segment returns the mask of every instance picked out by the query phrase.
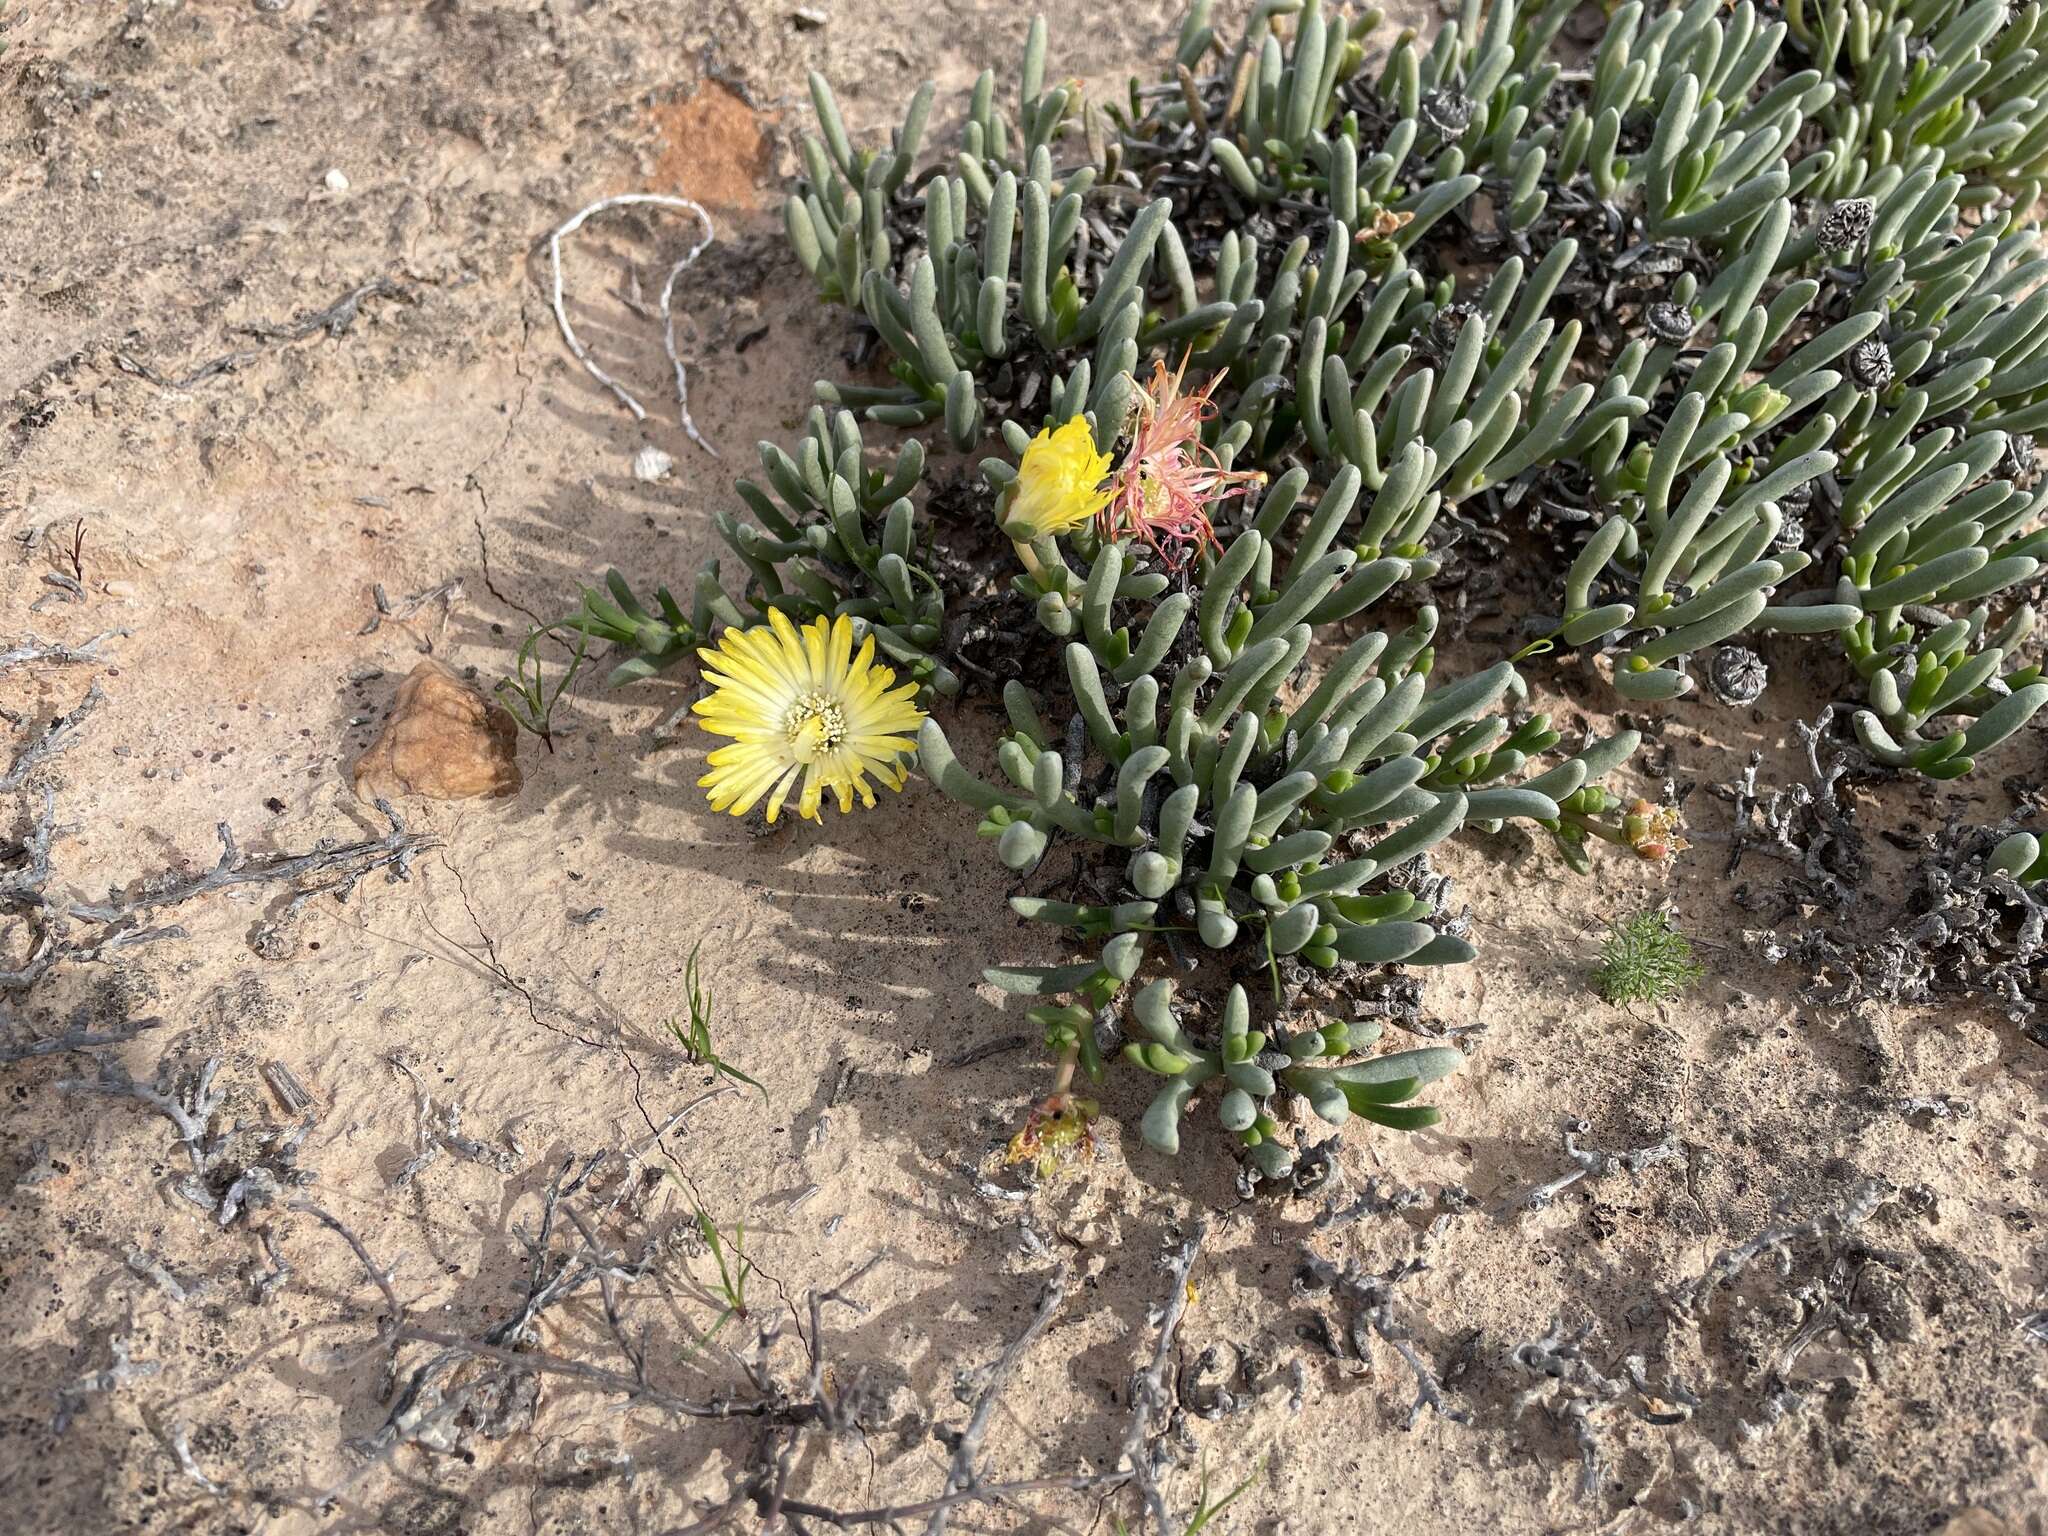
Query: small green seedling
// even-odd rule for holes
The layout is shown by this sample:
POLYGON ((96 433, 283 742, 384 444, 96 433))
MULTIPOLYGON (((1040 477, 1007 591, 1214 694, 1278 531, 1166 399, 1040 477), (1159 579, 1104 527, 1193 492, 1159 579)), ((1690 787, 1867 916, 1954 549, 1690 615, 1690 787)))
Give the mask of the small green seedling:
POLYGON ((714 1050, 710 1034, 711 1002, 699 981, 698 959, 702 939, 693 949, 686 967, 685 987, 690 1016, 687 1027, 673 1018, 668 1021, 668 1027, 693 1064, 707 1066, 716 1074, 748 1085, 760 1092, 765 1103, 770 1096, 764 1086, 750 1075, 722 1059, 714 1050))
POLYGON ((736 1222, 730 1236, 725 1233, 700 1205, 692 1210, 695 1223, 717 1268, 717 1284, 712 1287, 701 1286, 693 1277, 689 1281, 695 1299, 708 1306, 715 1305, 719 1310, 709 1327, 697 1336, 696 1344, 685 1352, 686 1357, 711 1344, 731 1320, 746 1321, 749 1315, 746 1300, 747 1285, 754 1269, 753 1260, 743 1251, 744 1225, 736 1222))
MULTIPOLYGON (((1265 1464, 1262 1459, 1252 1473, 1228 1493, 1212 1504, 1209 1498, 1210 1483, 1205 1459, 1200 1469, 1196 1508, 1181 1536, 1197 1536, 1231 1505, 1247 1492, 1264 1473, 1265 1464)), ((1117 1536, 1130 1536, 1129 1529, 1120 1517, 1112 1517, 1117 1536)))
POLYGON ((547 686, 537 651, 540 642, 554 633, 553 626, 532 628, 518 651, 516 661, 516 677, 499 680, 495 692, 520 727, 539 737, 552 754, 552 712, 584 664, 591 638, 586 634, 578 633, 568 666, 551 689, 547 686))
POLYGON ((714 1334, 728 1315, 744 1321, 748 1315, 745 1299, 746 1285, 755 1266, 743 1250, 744 1224, 736 1223, 729 1240, 707 1213, 700 1209, 696 1212, 697 1224, 718 1269, 718 1293, 727 1309, 711 1330, 714 1334))
POLYGON ((1695 961, 1690 940, 1671 926, 1668 914, 1660 910, 1643 911, 1611 926, 1610 935, 1602 947, 1600 964, 1593 975, 1595 988, 1607 1002, 1625 1006, 1636 1002, 1664 1002, 1684 992, 1704 975, 1704 969, 1695 961))

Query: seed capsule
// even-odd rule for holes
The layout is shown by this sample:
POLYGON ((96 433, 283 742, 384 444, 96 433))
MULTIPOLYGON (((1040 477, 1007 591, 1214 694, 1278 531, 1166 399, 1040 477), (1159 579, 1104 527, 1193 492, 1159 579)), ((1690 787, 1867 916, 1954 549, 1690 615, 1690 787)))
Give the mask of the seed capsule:
POLYGON ((1479 313, 1478 305, 1467 301, 1458 301, 1447 305, 1435 313, 1430 322, 1430 340, 1437 350, 1448 354, 1455 345, 1466 324, 1479 313))
MULTIPOLYGON (((1772 553, 1804 549, 1806 529, 1804 520, 1798 511, 1786 506, 1782 511, 1782 522, 1778 533, 1773 539, 1770 546, 1772 553)), ((1806 494, 1802 501, 1802 505, 1811 501, 1810 487, 1800 487, 1806 494)))
POLYGON ((1679 304, 1666 301, 1650 304, 1644 315, 1649 329, 1657 339, 1671 345, 1679 345, 1690 339, 1696 330, 1696 323, 1689 309, 1679 304))
POLYGON ((1873 337, 1856 344, 1849 354, 1848 367, 1851 378, 1860 388, 1872 390, 1881 389, 1891 382, 1895 372, 1891 354, 1883 341, 1873 337))
POLYGON ((1727 645, 1714 652, 1708 669, 1707 680, 1712 693, 1725 705, 1738 706, 1753 703, 1764 691, 1768 681, 1768 666, 1756 652, 1740 645, 1727 645))
POLYGON ((2035 476, 2037 465, 2035 439, 2030 433, 2013 432, 2008 434, 2004 453, 1997 470, 1999 476, 2021 484, 2030 484, 2035 476))
POLYGON ((1459 138, 1470 127, 1476 109, 1473 100, 1454 90, 1441 88, 1424 97, 1420 104, 1420 114, 1423 120, 1442 137, 1449 139, 1459 138))
POLYGON ((1874 200, 1860 197, 1837 201, 1822 218, 1818 230, 1819 244, 1825 249, 1838 250, 1852 248, 1864 240, 1873 226, 1876 212, 1874 200))

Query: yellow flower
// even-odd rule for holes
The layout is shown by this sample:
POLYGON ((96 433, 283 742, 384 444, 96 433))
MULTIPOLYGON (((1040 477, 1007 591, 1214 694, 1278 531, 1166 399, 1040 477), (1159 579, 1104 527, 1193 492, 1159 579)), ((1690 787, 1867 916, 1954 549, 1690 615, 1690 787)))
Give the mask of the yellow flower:
POLYGON ((1029 540, 1072 531, 1092 520, 1106 504, 1111 492, 1103 485, 1112 464, 1109 456, 1096 451, 1092 430, 1084 419, 1076 416, 1056 429, 1043 429, 1028 446, 1022 458, 1014 493, 1002 520, 1006 530, 1022 525, 1029 540))
POLYGON ((700 780, 714 809, 745 816, 766 794, 766 820, 773 824, 800 773, 803 783, 795 805, 801 818, 818 820, 823 791, 832 789, 842 813, 850 812, 855 793, 868 808, 876 802, 867 774, 898 790, 906 777, 901 759, 914 749, 914 736, 926 715, 914 705, 915 683, 894 686, 894 670, 874 663, 875 642, 871 634, 855 657, 851 619, 816 619, 801 631, 782 612, 772 609, 769 624, 724 633, 717 648, 699 650, 712 694, 692 705, 706 731, 735 740, 709 753, 710 771, 700 780))

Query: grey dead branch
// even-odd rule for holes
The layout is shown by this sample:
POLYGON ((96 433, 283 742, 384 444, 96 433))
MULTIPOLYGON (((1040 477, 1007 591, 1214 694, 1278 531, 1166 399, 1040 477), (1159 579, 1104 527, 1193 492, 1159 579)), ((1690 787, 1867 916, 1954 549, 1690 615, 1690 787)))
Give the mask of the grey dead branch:
MULTIPOLYGON (((997 1404, 1020 1360, 1046 1329, 1065 1301, 1071 1278, 1070 1271, 1062 1266, 1046 1281, 1029 1324, 983 1372, 983 1385, 975 1398, 970 1420, 958 1437, 942 1496, 954 1495, 974 1486, 979 1480, 977 1462, 997 1404)), ((943 1505, 934 1511, 926 1527, 927 1536, 945 1536, 953 1506, 943 1505)))
POLYGON ((120 1062, 99 1055, 94 1079, 62 1079, 56 1086, 62 1092, 133 1101, 167 1119, 190 1164, 190 1173, 171 1182, 175 1193, 211 1215, 221 1228, 233 1224, 239 1216, 274 1205, 286 1190, 312 1183, 318 1175, 299 1165, 298 1156, 311 1122, 288 1125, 250 1124, 221 1114, 229 1095, 218 1079, 222 1059, 212 1056, 190 1072, 176 1072, 160 1064, 157 1082, 138 1082, 120 1062))
POLYGON ((237 328, 259 342, 258 346, 226 353, 199 364, 169 382, 147 366, 125 355, 120 360, 125 369, 164 389, 182 391, 216 377, 235 373, 275 351, 318 335, 337 340, 348 333, 362 313, 362 306, 372 298, 386 298, 409 304, 414 299, 410 291, 389 277, 379 276, 352 287, 327 306, 282 323, 258 323, 237 328))
POLYGON ((1155 1441, 1168 1427, 1174 1407, 1174 1383, 1169 1375, 1176 1339, 1190 1303, 1190 1276, 1210 1231, 1206 1219, 1198 1219, 1178 1246, 1172 1249, 1163 1265, 1167 1278, 1166 1294, 1154 1311, 1155 1340, 1150 1363, 1132 1379, 1130 1391, 1131 1417, 1120 1450, 1120 1463, 1128 1468, 1154 1536, 1167 1536, 1175 1529, 1160 1482, 1161 1463, 1155 1441))
POLYGON ((160 1018, 137 1019, 109 1029, 78 1024, 59 1035, 37 1036, 31 1026, 17 1019, 0 1018, 0 1032, 4 1032, 4 1040, 0 1040, 0 1065, 52 1055, 91 1051, 103 1046, 124 1044, 149 1030, 161 1027, 164 1021, 160 1018))
POLYGON ((19 789, 32 775, 52 762, 75 745, 86 722, 106 698, 98 680, 94 678, 81 701, 71 711, 52 722, 46 730, 21 749, 4 775, 0 775, 0 792, 10 793, 19 789))
POLYGON ((1633 1176, 1657 1164, 1680 1159, 1684 1153, 1674 1138, 1632 1151, 1614 1152, 1582 1146, 1578 1140, 1592 1131, 1591 1122, 1577 1119, 1566 1122, 1562 1132, 1563 1153, 1575 1165, 1556 1177, 1533 1186, 1511 1197, 1497 1208, 1497 1215, 1506 1220, 1521 1212, 1540 1210, 1548 1206, 1562 1193, 1584 1179, 1600 1179, 1621 1171, 1633 1176))
MULTIPOLYGON (((460 577, 449 579, 419 592, 413 593, 394 604, 381 583, 373 584, 373 612, 357 632, 358 636, 367 636, 378 631, 387 619, 398 624, 408 622, 429 605, 441 604, 444 620, 463 596, 463 585, 460 577)), ((433 641, 422 637, 417 647, 423 652, 432 653, 433 641)))
POLYGON ((131 1356, 131 1339, 124 1334, 115 1334, 106 1339, 111 1361, 107 1366, 86 1373, 58 1390, 51 1429, 61 1435, 86 1408, 89 1399, 96 1395, 115 1392, 133 1383, 158 1376, 164 1367, 160 1361, 136 1361, 131 1356))
MULTIPOLYGON (((45 780, 31 803, 27 828, 0 858, 0 916, 10 920, 9 952, 20 957, 0 972, 0 989, 25 992, 61 965, 87 964, 139 946, 185 936, 182 926, 146 922, 153 915, 225 890, 277 884, 290 892, 282 911, 267 927, 287 922, 321 894, 346 902, 366 875, 382 870, 391 881, 407 879, 418 853, 436 845, 434 838, 409 831, 387 801, 376 805, 390 825, 385 835, 341 842, 325 837, 303 854, 250 855, 240 847, 228 822, 216 826, 222 851, 212 867, 196 875, 167 870, 145 876, 95 902, 68 900, 52 894, 52 849, 68 830, 58 824, 56 788, 45 780)), ((0 783, 0 792, 18 792, 75 745, 106 695, 95 678, 78 704, 20 749, 0 783)), ((1 1049, 29 1054, 27 1047, 10 1043, 1 1049)))
POLYGON ((1306 1298, 1327 1294, 1350 1309, 1340 1326, 1333 1326, 1327 1318, 1320 1319, 1323 1343, 1333 1356, 1369 1366, 1375 1337, 1394 1351, 1414 1378, 1416 1394, 1402 1427, 1412 1431, 1425 1412, 1433 1412, 1454 1423, 1470 1423, 1471 1410, 1452 1404, 1445 1398, 1441 1376, 1416 1348, 1413 1328, 1395 1315, 1394 1304, 1397 1287, 1431 1267, 1420 1257, 1408 1258, 1382 1274, 1366 1274, 1354 1263, 1335 1265, 1306 1250, 1294 1283, 1295 1293, 1306 1298))
MULTIPOLYGON (((173 1187, 222 1226, 248 1218, 266 1263, 252 1268, 252 1298, 260 1302, 292 1275, 274 1244, 281 1223, 306 1217, 345 1246, 367 1284, 369 1341, 331 1353, 337 1368, 369 1355, 381 1360, 384 1402, 378 1427, 345 1448, 351 1468, 336 1480, 290 1487, 251 1485, 193 1450, 191 1413, 170 1419, 144 1412, 158 1443, 189 1487, 222 1504, 331 1511, 355 1506, 372 1478, 398 1474, 397 1458, 416 1451, 426 1467, 531 1426, 546 1384, 685 1431, 690 1424, 755 1424, 760 1433, 725 1499, 711 1502, 690 1530, 725 1531, 745 1517, 795 1530, 923 1524, 930 1536, 943 1536, 956 1512, 969 1507, 1027 1509, 1032 1496, 1137 1489, 1150 1532, 1178 1532, 1162 1477, 1173 1462, 1160 1437, 1183 1437, 1179 1337, 1207 1227, 1201 1223, 1169 1249, 1143 1364, 1131 1380, 1129 1416, 1114 1463, 1101 1472, 1002 1480, 988 1475, 982 1456, 1008 1387, 1060 1317, 1073 1277, 1064 1264, 1049 1273, 1025 1327, 985 1366, 962 1377, 958 1392, 971 1409, 937 1490, 863 1508, 834 1508, 804 1497, 793 1478, 810 1438, 859 1440, 880 1401, 862 1364, 835 1360, 829 1320, 835 1308, 864 1313, 860 1294, 889 1256, 877 1252, 830 1289, 810 1291, 748 1321, 752 1341, 718 1350, 733 1374, 713 1391, 687 1390, 662 1378, 676 1308, 703 1291, 703 1245, 689 1222, 647 1200, 646 1152, 702 1105, 734 1092, 723 1085, 672 1114, 642 1143, 561 1161, 539 1196, 538 1211, 513 1229, 524 1255, 519 1291, 485 1321, 458 1330, 408 1299, 408 1260, 385 1261, 328 1205, 284 1190, 314 1182, 293 1160, 305 1126, 251 1128, 227 1111, 232 1095, 218 1059, 144 1083, 104 1056, 96 1078, 64 1081, 64 1090, 132 1101, 163 1119, 192 1167, 173 1187), (599 1318, 610 1358, 544 1346, 541 1324, 572 1308, 599 1318)), ((112 1364, 79 1378, 59 1396, 60 1427, 68 1425, 88 1397, 149 1378, 159 1366, 132 1360, 117 1336, 112 1364)), ((134 1248, 125 1263, 175 1307, 200 1293, 149 1252, 134 1248)), ((422 1136, 444 1145, 449 1130, 435 1099, 409 1063, 392 1063, 414 1085, 422 1136)), ((508 1160, 485 1157, 485 1165, 506 1174, 508 1160)))
POLYGON ((519 1157, 507 1148, 493 1147, 464 1134, 461 1129, 462 1107, 459 1101, 437 1105, 418 1071, 402 1056, 392 1056, 391 1067, 411 1082, 415 1096, 417 1121, 415 1153, 393 1178, 393 1188, 404 1189, 445 1150, 464 1160, 491 1168, 501 1173, 512 1173, 519 1165, 519 1157))
MULTIPOLYGON (((541 1195, 536 1220, 514 1227, 525 1254, 523 1292, 472 1331, 427 1321, 404 1296, 404 1262, 386 1263, 332 1210, 300 1196, 282 1209, 310 1217, 345 1243, 373 1290, 371 1351, 386 1361, 383 1422, 350 1449, 355 1467, 337 1482, 291 1489, 244 1487, 194 1455, 183 1423, 155 1430, 186 1482, 220 1501, 282 1503, 316 1512, 341 1506, 408 1449, 432 1462, 531 1425, 546 1382, 675 1425, 751 1422, 761 1431, 729 1494, 704 1506, 691 1530, 730 1530, 745 1516, 797 1530, 923 1523, 928 1536, 943 1536, 955 1512, 972 1506, 1026 1509, 1031 1495, 1134 1489, 1148 1533, 1173 1536, 1181 1529, 1164 1481, 1188 1436, 1182 1416, 1219 1417, 1239 1410, 1211 1345, 1191 1365, 1181 1339, 1207 1222, 1168 1246, 1143 1364, 1130 1381, 1128 1418, 1114 1464, 1100 1473, 995 1481, 982 1468, 983 1448, 1013 1377, 1052 1329, 1070 1293, 1071 1271, 1062 1264, 1045 1278, 1025 1326, 986 1365, 961 1377, 957 1392, 970 1409, 937 1492, 851 1510, 805 1499, 793 1481, 807 1438, 857 1436, 878 1402, 859 1363, 833 1361, 827 1320, 833 1307, 862 1311, 858 1289, 885 1259, 877 1253, 830 1290, 809 1292, 782 1317, 757 1317, 750 1346, 723 1351, 738 1375, 715 1392, 678 1390, 655 1371, 661 1315, 702 1285, 688 1273, 704 1254, 688 1223, 657 1216, 645 1198, 641 1158, 694 1108, 733 1091, 728 1084, 677 1110, 640 1144, 561 1161, 541 1195), (540 1320, 570 1306, 594 1308, 612 1360, 542 1346, 540 1320)), ((1840 1270, 1842 1245, 1896 1198, 1896 1189, 1874 1178, 1857 1184, 1837 1207, 1767 1227, 1667 1292, 1662 1306, 1674 1325, 1695 1325, 1723 1292, 1762 1266, 1783 1279, 1803 1310, 1798 1328, 1775 1351, 1754 1417, 1756 1433, 1802 1405, 1791 1380, 1802 1353, 1836 1335, 1867 1347, 1871 1336, 1840 1270)), ((1543 1335, 1510 1347, 1505 1362, 1523 1381, 1512 1411, 1539 1410, 1577 1449, 1580 1496, 1595 1499, 1613 1482, 1615 1415, 1665 1431, 1691 1422, 1706 1400, 1685 1378, 1634 1349, 1609 1363, 1594 1349, 1598 1325, 1558 1323, 1543 1335)), ((1415 1384, 1407 1425, 1432 1412, 1455 1424, 1472 1424, 1476 1409, 1450 1400, 1445 1373, 1396 1301, 1431 1265, 1414 1255, 1379 1273, 1305 1252, 1295 1292, 1339 1306, 1322 1331, 1331 1353, 1367 1365, 1376 1346, 1390 1350, 1415 1384)), ((226 1128, 218 1061, 186 1077, 142 1085, 103 1061, 100 1079, 63 1086, 131 1099, 164 1118, 193 1165, 179 1191, 227 1224, 243 1211, 273 1209, 277 1184, 225 1160, 239 1125, 226 1128)), ((1432 1204, 1417 1192, 1373 1183, 1356 1202, 1327 1201, 1331 1232, 1372 1217, 1411 1232, 1410 1215, 1432 1204)), ((87 1396, 146 1378, 151 1369, 117 1353, 113 1364, 79 1379, 62 1401, 67 1420, 87 1396)), ((1592 1178, 1670 1160, 1583 1148, 1575 1124, 1565 1132, 1575 1171, 1592 1178)), ((187 1284, 139 1249, 127 1262, 175 1304, 187 1299, 187 1284)), ((432 1095, 407 1063, 392 1066, 415 1083, 422 1135, 445 1135, 432 1095)), ((295 1136, 258 1138, 273 1153, 271 1180, 311 1181, 290 1165, 295 1136)), ((1416 1239, 1427 1244, 1474 1205, 1453 1192, 1437 1199, 1443 1214, 1416 1239)), ((1265 1344, 1257 1375, 1306 1387, 1300 1368, 1277 1374, 1265 1344)), ((271 1245, 274 1217, 262 1240, 281 1284, 288 1274, 271 1245)))
MULTIPOLYGON (((758 1318, 752 1344, 723 1351, 738 1377, 711 1395, 683 1394, 655 1374, 657 1318, 693 1287, 685 1272, 698 1250, 684 1240, 687 1226, 651 1224, 636 1210, 637 1152, 565 1159, 543 1192, 536 1226, 519 1234, 527 1255, 523 1295, 474 1333, 417 1322, 399 1287, 400 1264, 381 1263, 346 1221, 308 1199, 290 1203, 345 1243, 376 1293, 373 1351, 388 1358, 389 1399, 382 1424, 352 1448, 359 1464, 338 1483, 292 1491, 289 1502, 317 1511, 342 1505, 364 1480, 408 1448, 446 1456, 530 1425, 544 1380, 673 1424, 753 1423, 762 1431, 727 1497, 709 1503, 689 1531, 724 1531, 750 1511, 768 1528, 782 1520, 801 1532, 807 1520, 842 1529, 923 1520, 929 1536, 943 1536, 955 1511, 970 1506, 1015 1506, 1029 1494, 1113 1489, 1128 1481, 1140 1489, 1155 1530, 1171 1531, 1152 1443, 1173 1415, 1175 1341, 1203 1231, 1179 1245, 1164 1268, 1171 1286, 1158 1312, 1149 1362, 1133 1379, 1131 1416, 1115 1468, 1096 1474, 997 1481, 981 1469, 982 1450, 1011 1379, 1059 1316, 1072 1276, 1064 1266, 1047 1277, 1027 1324, 990 1363, 961 1380, 960 1394, 971 1406, 938 1492, 865 1509, 838 1509, 803 1498, 791 1481, 807 1437, 858 1437, 879 1401, 862 1366, 833 1361, 827 1320, 833 1307, 865 1312, 857 1293, 887 1258, 875 1254, 834 1286, 787 1303, 787 1316, 758 1318), (542 1318, 593 1299, 616 1363, 558 1353, 539 1345, 542 1318)), ((227 1499, 254 1496, 175 1452, 187 1477, 227 1499)))
POLYGON ((1702 1399, 1674 1376, 1658 1389, 1651 1386, 1643 1356, 1632 1354, 1621 1362, 1619 1376, 1605 1372, 1586 1349, 1596 1325, 1589 1322, 1569 1334, 1560 1320, 1541 1337, 1516 1345, 1509 1356, 1515 1368, 1534 1382, 1516 1398, 1516 1412, 1540 1405, 1552 1422, 1570 1433, 1580 1457, 1579 1497, 1589 1500, 1599 1496, 1609 1476, 1610 1461, 1599 1433, 1603 1417, 1623 1404, 1645 1423, 1662 1427, 1688 1422, 1702 1399))
POLYGON ((59 665, 76 665, 102 662, 106 659, 101 652, 101 647, 110 640, 129 637, 133 632, 124 628, 105 631, 78 645, 47 641, 31 634, 0 651, 0 671, 19 665, 43 663, 59 665))

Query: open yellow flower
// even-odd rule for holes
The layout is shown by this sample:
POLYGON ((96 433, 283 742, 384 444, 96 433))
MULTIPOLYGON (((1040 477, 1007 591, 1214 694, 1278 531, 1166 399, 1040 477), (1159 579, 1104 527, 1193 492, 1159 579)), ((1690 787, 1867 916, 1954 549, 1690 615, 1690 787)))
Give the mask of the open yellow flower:
POLYGON ((1112 459, 1096 450, 1093 433, 1085 419, 1076 416, 1056 429, 1045 428, 1029 443, 1020 463, 1016 486, 1007 510, 1002 515, 1005 529, 1028 528, 1027 540, 1069 532, 1091 521, 1108 502, 1111 492, 1105 485, 1112 459))
POLYGON ((894 670, 874 663, 875 642, 871 634, 854 656, 852 620, 818 618, 800 630, 781 611, 770 611, 770 624, 724 632, 717 648, 699 650, 712 693, 692 706, 705 730, 734 740, 708 754, 709 772, 700 780, 714 809, 744 816, 767 795, 766 820, 773 824, 800 775, 802 782, 795 804, 800 817, 819 821, 823 791, 831 789, 842 813, 850 812, 856 793, 866 807, 876 804, 868 775, 899 791, 906 777, 903 761, 926 714, 914 705, 915 683, 894 686, 894 670))

